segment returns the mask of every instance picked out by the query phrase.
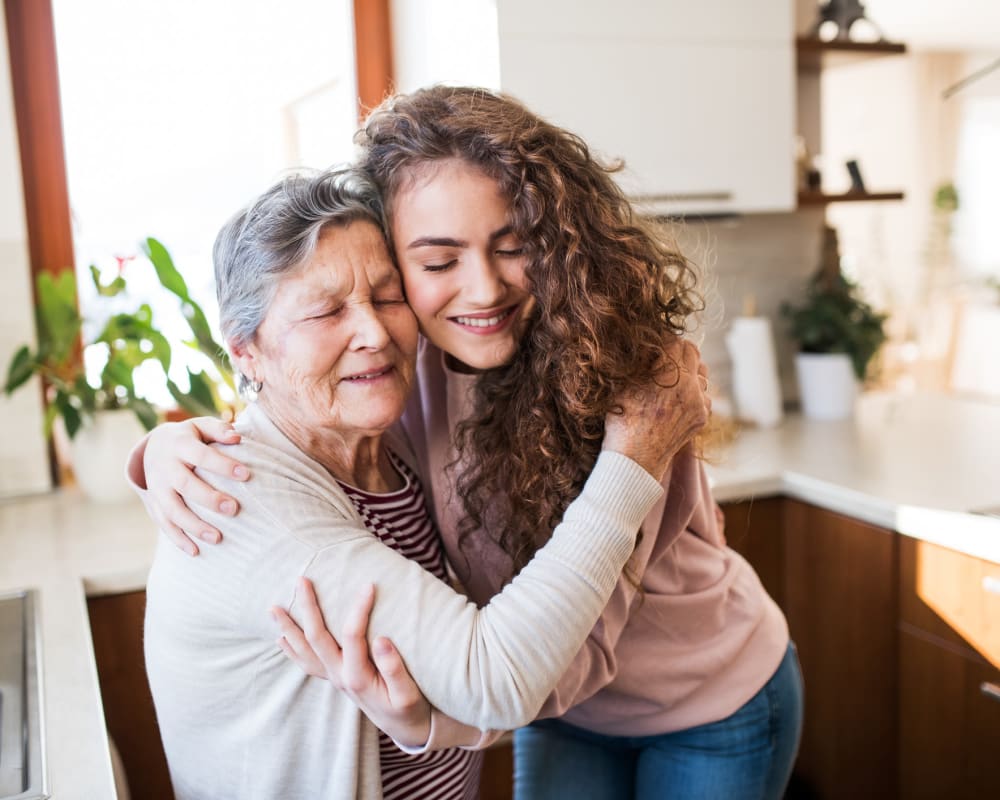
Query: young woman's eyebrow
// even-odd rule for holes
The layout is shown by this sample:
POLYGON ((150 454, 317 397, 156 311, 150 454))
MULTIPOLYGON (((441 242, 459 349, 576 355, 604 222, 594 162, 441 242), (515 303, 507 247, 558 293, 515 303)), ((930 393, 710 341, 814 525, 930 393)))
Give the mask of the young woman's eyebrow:
POLYGON ((433 246, 452 247, 468 247, 468 242, 463 240, 447 237, 432 237, 421 237, 414 240, 407 246, 407 249, 415 249, 421 247, 433 246))
MULTIPOLYGON (((449 237, 441 237, 428 236, 415 239, 407 246, 407 250, 423 247, 433 246, 465 248, 469 246, 468 241, 449 237)), ((504 237, 512 233, 512 225, 506 225, 489 234, 489 240, 492 242, 504 237)))
POLYGON ((513 229, 511 225, 508 224, 498 229, 489 235, 490 241, 493 242, 511 234, 513 229))

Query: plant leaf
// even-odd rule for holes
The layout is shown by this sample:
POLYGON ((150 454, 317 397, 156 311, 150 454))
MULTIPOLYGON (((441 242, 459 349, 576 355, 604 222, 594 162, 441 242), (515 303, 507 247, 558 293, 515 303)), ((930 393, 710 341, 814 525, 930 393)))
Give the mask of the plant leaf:
POLYGON ((106 285, 100 282, 100 273, 98 268, 92 264, 88 267, 95 287, 100 296, 112 297, 118 295, 126 289, 126 283, 124 277, 119 275, 106 285))
POLYGON ((143 398, 134 396, 129 399, 127 405, 136 415, 146 431, 150 431, 155 428, 159 420, 159 416, 154 406, 143 398))
POLYGON ((154 267, 161 285, 184 301, 189 300, 189 292, 184 278, 176 268, 166 247, 153 237, 148 237, 145 242, 144 248, 147 255, 154 267))
POLYGON ((15 354, 9 365, 4 391, 9 395, 15 390, 29 380, 36 371, 37 364, 28 346, 24 344, 15 354))
POLYGON ((68 395, 61 391, 57 391, 55 398, 54 403, 59 413, 63 418, 67 433, 70 439, 74 438, 82 424, 82 419, 80 413, 72 404, 68 395))
POLYGON ((66 269, 55 276, 46 272, 40 273, 36 281, 38 300, 38 319, 40 351, 44 352, 46 358, 60 364, 66 362, 73 348, 83 320, 78 312, 75 285, 75 278, 72 270, 66 269))
POLYGON ((214 416, 218 413, 210 391, 207 404, 203 396, 182 391, 173 381, 168 379, 168 389, 174 399, 181 408, 197 416, 214 416))

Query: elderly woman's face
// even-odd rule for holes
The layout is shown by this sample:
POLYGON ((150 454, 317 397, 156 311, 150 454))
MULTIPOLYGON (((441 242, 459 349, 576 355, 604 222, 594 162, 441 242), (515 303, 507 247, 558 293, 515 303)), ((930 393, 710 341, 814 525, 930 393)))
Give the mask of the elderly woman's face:
POLYGON ((313 257, 297 270, 281 279, 273 301, 246 354, 253 360, 248 373, 265 384, 259 399, 266 407, 304 426, 344 433, 378 434, 400 418, 414 377, 418 325, 403 296, 400 277, 392 262, 380 231, 371 223, 358 221, 344 227, 331 227, 322 232, 313 257))

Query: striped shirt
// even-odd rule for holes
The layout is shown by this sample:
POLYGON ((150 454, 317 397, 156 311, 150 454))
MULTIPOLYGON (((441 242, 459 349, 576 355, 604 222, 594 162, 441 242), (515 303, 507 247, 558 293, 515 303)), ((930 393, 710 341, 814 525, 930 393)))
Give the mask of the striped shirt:
MULTIPOLYGON (((367 529, 374 533, 384 544, 412 560, 443 581, 448 580, 440 537, 430 518, 418 477, 395 454, 389 451, 392 464, 404 480, 403 489, 383 494, 369 493, 338 481, 362 518, 367 529)), ((384 800, 473 800, 477 799, 482 762, 482 753, 455 748, 413 755, 402 752, 385 733, 380 732, 380 759, 384 800)))

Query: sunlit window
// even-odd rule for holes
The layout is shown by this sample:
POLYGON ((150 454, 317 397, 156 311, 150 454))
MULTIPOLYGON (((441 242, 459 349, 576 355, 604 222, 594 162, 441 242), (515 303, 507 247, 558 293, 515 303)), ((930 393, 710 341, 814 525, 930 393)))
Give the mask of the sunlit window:
POLYGON ((956 183, 960 200, 955 225, 955 248, 961 264, 975 274, 990 274, 1000 278, 1000 240, 996 235, 996 223, 1000 210, 996 189, 1000 179, 1000 96, 977 96, 965 100, 959 138, 956 183))
MULTIPOLYGON (((53 0, 70 199, 81 304, 93 331, 108 303, 96 303, 88 267, 94 263, 110 278, 122 259, 139 253, 139 243, 151 235, 163 242, 212 322, 216 316, 210 252, 216 232, 228 217, 291 167, 324 167, 350 158, 357 119, 351 5, 347 0, 170 0, 53 0)), ((152 267, 140 257, 124 264, 130 287, 149 297, 158 324, 175 343, 188 335, 175 299, 159 289, 152 267)), ((137 376, 137 389, 155 403, 171 404, 160 378, 137 376)), ((198 353, 176 345, 173 378, 183 385, 184 362, 199 368, 205 364, 198 353)))

